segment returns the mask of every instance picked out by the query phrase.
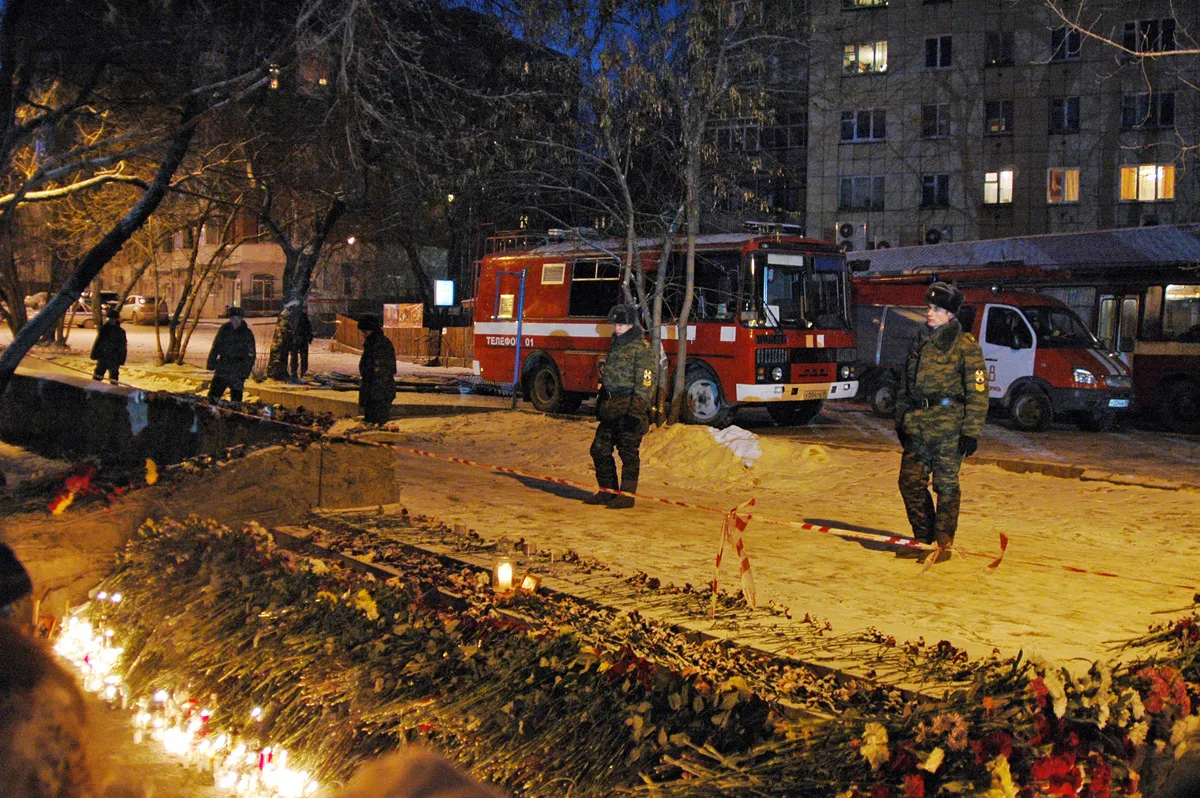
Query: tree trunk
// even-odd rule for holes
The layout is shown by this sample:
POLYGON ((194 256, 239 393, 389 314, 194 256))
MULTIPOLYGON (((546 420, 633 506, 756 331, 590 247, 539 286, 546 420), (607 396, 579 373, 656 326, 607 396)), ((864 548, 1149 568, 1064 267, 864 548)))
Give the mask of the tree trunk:
POLYGON ((160 204, 169 186, 170 180, 186 155, 195 131, 195 110, 189 101, 180 128, 169 138, 167 151, 150 186, 142 196, 114 226, 80 261, 62 289, 50 300, 42 311, 16 333, 11 344, 0 356, 0 397, 4 396, 9 382, 18 365, 31 348, 77 300, 86 286, 92 281, 160 204))
POLYGON ((688 148, 686 174, 687 238, 686 271, 683 299, 677 325, 677 362, 674 377, 669 422, 674 423, 679 420, 686 396, 687 328, 693 299, 695 267, 695 246, 699 228, 699 203, 698 198, 701 166, 698 142, 692 142, 693 146, 688 148))

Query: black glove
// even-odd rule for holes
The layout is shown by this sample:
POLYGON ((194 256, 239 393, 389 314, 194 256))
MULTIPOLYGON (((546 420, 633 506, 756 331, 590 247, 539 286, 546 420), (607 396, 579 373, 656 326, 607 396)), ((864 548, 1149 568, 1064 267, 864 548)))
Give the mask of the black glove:
POLYGON ((978 445, 977 438, 970 436, 960 436, 958 443, 958 452, 964 457, 969 457, 977 451, 978 445))
POLYGON ((897 427, 896 432, 897 437, 903 449, 907 447, 908 434, 901 429, 901 428, 897 427))

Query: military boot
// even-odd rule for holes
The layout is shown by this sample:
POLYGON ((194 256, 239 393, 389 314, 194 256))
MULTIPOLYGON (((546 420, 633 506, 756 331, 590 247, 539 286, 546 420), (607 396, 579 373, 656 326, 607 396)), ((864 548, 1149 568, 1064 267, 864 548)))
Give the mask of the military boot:
POLYGON ((584 499, 583 503, 591 505, 605 505, 610 504, 613 499, 617 498, 615 494, 598 491, 598 492, 584 499))
POLYGON ((628 509, 635 506, 635 499, 631 496, 619 495, 614 497, 607 505, 607 509, 628 509))

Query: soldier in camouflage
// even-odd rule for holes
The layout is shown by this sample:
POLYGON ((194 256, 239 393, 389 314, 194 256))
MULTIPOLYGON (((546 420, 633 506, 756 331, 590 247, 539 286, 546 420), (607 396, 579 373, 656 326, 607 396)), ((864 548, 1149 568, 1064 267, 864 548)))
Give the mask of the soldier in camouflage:
POLYGON ((988 381, 982 350, 974 337, 963 329, 955 317, 964 299, 961 291, 948 283, 935 282, 926 293, 926 332, 916 337, 910 347, 896 404, 896 432, 904 449, 898 483, 915 539, 938 545, 937 562, 947 560, 957 527, 960 504, 959 471, 963 457, 974 455, 989 405, 988 381), (936 506, 928 487, 931 474, 936 506))
POLYGON ((617 305, 608 314, 614 330, 610 352, 601 367, 602 388, 597 403, 598 426, 590 451, 601 491, 585 499, 585 503, 606 505, 610 509, 624 509, 634 507, 634 497, 605 492, 618 490, 616 463, 613 456, 614 445, 621 460, 621 478, 619 490, 626 494, 636 492, 640 469, 639 447, 642 438, 649 428, 657 375, 658 360, 654 355, 639 326, 637 307, 629 305, 617 305))

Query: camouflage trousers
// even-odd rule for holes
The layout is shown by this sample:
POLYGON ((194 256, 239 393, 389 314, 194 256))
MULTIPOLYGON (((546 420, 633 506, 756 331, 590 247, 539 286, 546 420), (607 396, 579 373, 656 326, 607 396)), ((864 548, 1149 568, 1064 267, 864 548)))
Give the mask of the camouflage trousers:
POLYGON ((898 483, 914 538, 924 542, 945 545, 953 541, 957 529, 961 495, 959 474, 962 458, 958 451, 958 435, 952 437, 932 439, 910 438, 903 453, 898 483), (929 489, 931 474, 933 491, 937 496, 936 506, 929 489))
POLYGON ((640 444, 648 425, 641 419, 626 415, 612 421, 601 421, 598 425, 590 451, 594 463, 597 480, 600 487, 627 492, 636 492, 640 471, 640 444), (618 486, 616 465, 613 455, 614 445, 621 460, 621 480, 618 486))

